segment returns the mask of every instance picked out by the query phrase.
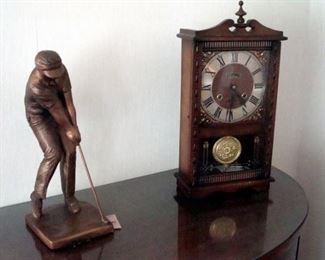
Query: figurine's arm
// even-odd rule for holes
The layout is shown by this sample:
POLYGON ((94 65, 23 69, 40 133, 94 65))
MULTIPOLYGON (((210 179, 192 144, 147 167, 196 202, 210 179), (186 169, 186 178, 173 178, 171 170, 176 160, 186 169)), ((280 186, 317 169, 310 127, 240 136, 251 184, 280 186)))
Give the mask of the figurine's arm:
POLYGON ((73 101, 71 90, 71 85, 69 75, 67 69, 64 70, 66 71, 65 73, 62 80, 62 87, 64 94, 65 101, 68 112, 72 123, 75 126, 77 126, 76 113, 76 112, 73 101))
POLYGON ((54 105, 48 108, 48 110, 58 125, 62 127, 66 130, 68 130, 73 127, 69 119, 67 114, 64 111, 64 109, 62 103, 58 100, 54 105))
POLYGON ((74 143, 77 145, 79 144, 81 140, 80 133, 77 126, 76 126, 74 122, 72 126, 71 122, 68 117, 70 116, 65 113, 62 103, 60 101, 56 103, 55 104, 55 105, 48 109, 48 110, 56 122, 65 129, 67 137, 74 143))
POLYGON ((75 126, 77 126, 76 113, 76 112, 73 101, 72 96, 72 95, 71 91, 67 91, 69 92, 64 92, 64 95, 68 112, 72 123, 75 126))
POLYGON ((35 100, 44 108, 49 111, 49 112, 57 124, 64 129, 68 138, 72 141, 77 144, 80 142, 80 134, 77 127, 73 126, 71 122, 68 114, 67 114, 61 101, 58 97, 56 92, 52 89, 34 87, 33 92, 35 100))

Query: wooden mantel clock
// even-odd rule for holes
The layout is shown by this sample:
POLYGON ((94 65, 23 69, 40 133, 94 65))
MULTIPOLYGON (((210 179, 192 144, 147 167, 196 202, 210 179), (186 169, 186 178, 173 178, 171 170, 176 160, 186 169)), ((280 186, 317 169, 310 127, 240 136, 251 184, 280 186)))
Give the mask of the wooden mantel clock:
POLYGON ((280 56, 281 41, 286 39, 281 31, 273 30, 264 26, 255 20, 245 21, 243 17, 247 13, 242 9, 243 2, 240 0, 237 23, 229 19, 212 28, 199 31, 181 29, 178 37, 182 39, 181 105, 180 150, 179 171, 176 175, 178 193, 190 197, 204 197, 216 192, 232 192, 246 188, 252 188, 259 191, 268 189, 272 179, 270 175, 273 143, 280 56))

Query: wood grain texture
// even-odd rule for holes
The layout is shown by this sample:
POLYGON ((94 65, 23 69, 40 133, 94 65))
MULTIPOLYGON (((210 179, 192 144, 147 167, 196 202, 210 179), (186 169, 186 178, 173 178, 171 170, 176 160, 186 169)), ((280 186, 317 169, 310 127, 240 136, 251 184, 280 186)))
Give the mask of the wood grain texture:
MULTIPOLYGON (((24 215, 30 212, 30 203, 25 203, 0 209, 0 260, 35 259, 112 259, 116 260, 135 259, 176 259, 187 260, 210 259, 295 259, 298 239, 303 224, 307 216, 308 206, 304 192, 300 186, 290 177, 279 170, 272 168, 272 176, 276 181, 272 184, 268 193, 257 193, 223 194, 204 201, 200 200, 196 201, 180 199, 174 199, 176 187, 173 174, 177 169, 107 185, 101 186, 97 188, 99 195, 103 200, 103 207, 106 214, 116 214, 122 226, 122 230, 101 238, 91 240, 73 247, 55 251, 50 250, 35 236, 26 227, 24 221, 24 215)), ((80 200, 92 203, 91 190, 78 191, 76 195, 80 200)), ((47 199, 45 208, 63 201, 63 196, 58 196, 47 199)))
POLYGON ((184 177, 188 183, 192 183, 194 178, 192 173, 193 171, 193 166, 191 160, 192 157, 191 142, 193 131, 192 127, 193 115, 192 101, 193 91, 193 73, 192 75, 193 68, 194 46, 192 41, 186 40, 182 40, 182 61, 181 94, 181 109, 180 139, 179 167, 181 172, 184 173, 184 177))

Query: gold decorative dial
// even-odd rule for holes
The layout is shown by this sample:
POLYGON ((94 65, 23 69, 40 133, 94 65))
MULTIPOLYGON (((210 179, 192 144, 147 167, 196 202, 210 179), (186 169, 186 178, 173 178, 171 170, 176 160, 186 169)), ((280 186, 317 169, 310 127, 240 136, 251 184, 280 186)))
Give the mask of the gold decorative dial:
POLYGON ((225 165, 231 164, 232 163, 237 160, 241 153, 242 149, 240 141, 236 138, 232 136, 225 136, 216 141, 212 149, 212 153, 215 160, 225 165))

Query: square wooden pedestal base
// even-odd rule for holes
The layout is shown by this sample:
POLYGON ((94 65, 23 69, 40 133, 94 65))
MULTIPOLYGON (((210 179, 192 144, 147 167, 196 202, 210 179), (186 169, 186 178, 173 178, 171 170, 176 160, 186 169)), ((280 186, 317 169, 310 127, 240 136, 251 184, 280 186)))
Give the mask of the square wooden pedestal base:
POLYGON ((30 214, 25 216, 26 225, 33 231, 37 237, 51 249, 55 249, 62 248, 80 241, 89 239, 115 232, 111 223, 105 224, 102 221, 96 208, 90 204, 85 202, 80 202, 81 210, 78 214, 72 214, 69 212, 64 204, 59 204, 43 209, 43 214, 40 219, 36 219, 30 214))

